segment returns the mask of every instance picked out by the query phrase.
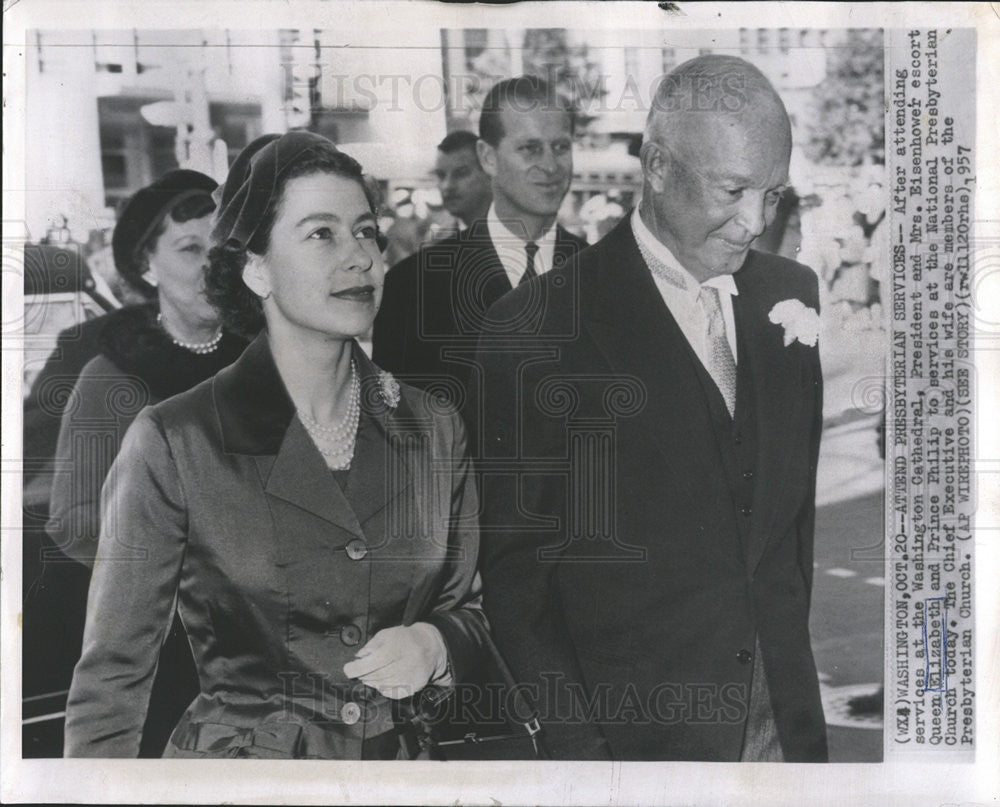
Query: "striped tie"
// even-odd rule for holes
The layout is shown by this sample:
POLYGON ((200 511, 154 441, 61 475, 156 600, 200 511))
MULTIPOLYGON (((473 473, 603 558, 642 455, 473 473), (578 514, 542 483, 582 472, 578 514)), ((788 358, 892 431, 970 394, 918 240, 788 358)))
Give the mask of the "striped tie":
POLYGON ((526 267, 517 285, 521 285, 536 276, 534 265, 535 256, 539 249, 538 245, 534 242, 527 242, 525 246, 526 255, 527 255, 526 267))

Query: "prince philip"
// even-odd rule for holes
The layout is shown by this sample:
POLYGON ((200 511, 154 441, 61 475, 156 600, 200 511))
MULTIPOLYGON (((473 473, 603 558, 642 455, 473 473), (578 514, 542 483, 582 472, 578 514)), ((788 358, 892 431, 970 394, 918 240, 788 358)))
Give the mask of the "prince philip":
POLYGON ((478 160, 491 182, 492 201, 484 218, 470 221, 468 228, 457 236, 427 246, 387 273, 381 307, 374 326, 373 357, 376 363, 416 386, 450 396, 466 419, 473 456, 477 455, 479 372, 474 363, 477 338, 482 328, 491 326, 486 314, 489 307, 512 288, 565 263, 587 244, 557 223, 557 214, 572 182, 574 117, 570 106, 553 85, 527 74, 495 83, 484 100, 479 123, 478 160))
POLYGON ((478 356, 485 373, 482 560, 485 606, 498 644, 518 681, 535 693, 550 749, 556 759, 826 761, 826 735, 808 628, 812 576, 816 468, 822 422, 817 277, 803 265, 750 248, 772 219, 787 183, 791 141, 789 118, 774 88, 755 66, 735 57, 708 55, 683 63, 662 81, 650 112, 640 153, 643 173, 642 202, 610 234, 569 263, 513 290, 491 308, 478 356))

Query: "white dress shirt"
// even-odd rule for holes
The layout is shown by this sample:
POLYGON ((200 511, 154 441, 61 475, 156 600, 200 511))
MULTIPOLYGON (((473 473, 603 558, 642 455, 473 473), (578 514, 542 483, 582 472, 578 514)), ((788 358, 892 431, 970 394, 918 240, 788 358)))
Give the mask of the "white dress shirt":
MULTIPOLYGON (((491 204, 488 212, 487 223, 489 236, 512 286, 516 288, 526 268, 527 256, 525 246, 528 242, 523 233, 518 234, 510 230, 497 216, 495 205, 491 204)), ((539 276, 552 268, 556 241, 556 223, 553 221, 552 227, 533 242, 539 247, 534 259, 534 270, 539 276)))
MULTIPOLYGON (((687 288, 679 288, 654 272, 650 273, 664 301, 688 342, 706 369, 710 369, 710 359, 704 310, 699 302, 700 284, 679 262, 670 251, 646 227, 636 207, 631 218, 631 226, 637 241, 666 266, 676 271, 687 288)), ((726 335, 734 360, 738 361, 736 336, 732 297, 739 293, 731 274, 722 274, 709 279, 703 285, 718 288, 726 335)))

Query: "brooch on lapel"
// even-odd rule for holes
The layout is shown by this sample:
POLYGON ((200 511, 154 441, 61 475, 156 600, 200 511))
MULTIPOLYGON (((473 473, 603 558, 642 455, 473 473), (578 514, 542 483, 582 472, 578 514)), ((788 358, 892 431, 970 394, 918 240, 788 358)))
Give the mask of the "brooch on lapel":
POLYGON ((389 408, 396 408, 400 401, 400 387, 398 382, 389 371, 379 370, 378 377, 380 395, 389 408))
POLYGON ((784 343, 786 347, 796 340, 810 347, 817 345, 821 324, 820 316, 815 309, 805 306, 800 300, 794 298, 778 302, 768 314, 770 322, 782 325, 784 329, 784 343))

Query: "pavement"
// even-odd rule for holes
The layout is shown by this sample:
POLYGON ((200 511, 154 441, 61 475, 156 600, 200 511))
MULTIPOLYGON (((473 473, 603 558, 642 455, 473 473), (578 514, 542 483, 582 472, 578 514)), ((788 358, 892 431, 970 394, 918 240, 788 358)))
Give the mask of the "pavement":
POLYGON ((875 694, 883 684, 884 561, 883 538, 884 462, 879 454, 877 430, 882 416, 870 415, 846 420, 824 430, 818 473, 814 580, 811 617, 811 633, 827 721, 831 762, 877 762, 883 759, 883 727, 881 714, 851 715, 846 703, 854 696, 875 694))

